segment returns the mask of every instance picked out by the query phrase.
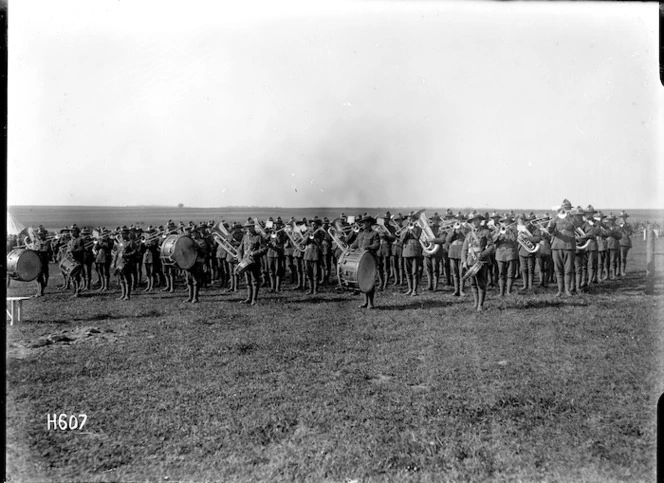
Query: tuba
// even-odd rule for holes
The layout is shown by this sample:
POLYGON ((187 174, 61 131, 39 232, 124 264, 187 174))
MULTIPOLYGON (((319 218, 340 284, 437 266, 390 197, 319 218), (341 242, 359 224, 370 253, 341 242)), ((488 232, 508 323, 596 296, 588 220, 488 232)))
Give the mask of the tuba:
POLYGON ((575 232, 577 236, 576 249, 579 250, 585 250, 589 245, 591 241, 591 239, 586 240, 585 243, 580 244, 579 238, 582 237, 586 236, 585 232, 580 227, 576 227, 575 232))
POLYGON ((539 244, 534 244, 527 238, 532 237, 531 233, 524 224, 523 226, 518 227, 518 232, 517 241, 522 248, 528 252, 532 254, 537 252, 540 246, 539 244))
POLYGON ((214 240, 229 254, 233 257, 239 260, 239 253, 236 247, 231 243, 230 239, 231 235, 221 221, 216 223, 211 230, 211 234, 214 240))
POLYGON ((419 240, 421 246, 425 254, 429 255, 433 255, 440 249, 440 245, 431 242, 435 238, 436 238, 430 225, 428 219, 424 210, 420 210, 417 214, 418 214, 418 218, 415 224, 419 225, 422 230, 419 240))
MULTIPOLYGON (((290 230, 284 230, 289 239, 293 245, 294 248, 301 252, 304 252, 306 247, 305 243, 305 237, 303 231, 295 226, 290 230)), ((305 227, 305 233, 309 230, 305 227)))
POLYGON ((345 255, 350 249, 350 248, 346 242, 341 238, 346 236, 345 228, 340 218, 335 218, 330 225, 327 231, 330 236, 345 255))

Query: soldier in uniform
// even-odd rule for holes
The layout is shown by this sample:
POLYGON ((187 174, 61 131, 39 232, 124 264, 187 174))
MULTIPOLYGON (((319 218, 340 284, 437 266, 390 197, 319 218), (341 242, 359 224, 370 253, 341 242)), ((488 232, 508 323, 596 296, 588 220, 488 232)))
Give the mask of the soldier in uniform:
POLYGON ((287 237, 282 229, 284 224, 279 216, 269 235, 267 246, 268 269, 270 282, 270 292, 281 292, 281 281, 285 273, 285 263, 284 248, 287 241, 287 237))
POLYGON ((136 248, 135 254, 130 261, 132 278, 132 288, 134 291, 138 290, 138 286, 142 283, 142 269, 143 253, 145 250, 145 246, 140 242, 142 234, 142 229, 135 225, 130 232, 130 238, 134 241, 136 248))
POLYGON ((517 237, 516 231, 514 227, 513 218, 510 213, 505 213, 504 217, 500 219, 501 226, 492 233, 492 241, 495 246, 495 257, 498 267, 498 281, 500 298, 510 294, 512 289, 515 277, 518 260, 518 245, 516 241, 517 237))
POLYGON ((37 277, 38 291, 35 296, 39 297, 44 295, 44 292, 49 280, 49 264, 51 257, 51 245, 46 239, 47 231, 40 225, 35 234, 36 237, 32 244, 31 249, 37 253, 41 262, 41 268, 37 277))
MULTIPOLYGON (((304 251, 300 250, 295 244, 293 247, 293 259, 295 267, 297 278, 297 284, 295 288, 297 290, 304 289, 306 283, 305 278, 305 274, 304 251)), ((294 227, 294 231, 299 230, 301 234, 302 230, 301 227, 307 228, 308 223, 305 217, 300 222, 296 222, 294 227)))
MULTIPOLYGON (((530 252, 519 243, 518 251, 520 262, 522 277, 522 291, 533 289, 533 283, 535 267, 535 252, 530 252)), ((520 215, 517 219, 517 231, 521 232, 519 236, 528 241, 529 241, 535 249, 541 238, 538 229, 528 222, 535 219, 534 213, 526 219, 526 215, 520 215)))
POLYGON ((305 250, 303 256, 309 287, 307 294, 313 295, 317 294, 318 283, 320 272, 322 268, 322 247, 323 233, 317 230, 322 224, 316 215, 312 220, 310 226, 310 231, 304 234, 305 237, 303 242, 305 246, 305 250))
POLYGON ((465 224, 465 217, 460 211, 456 217, 457 221, 447 233, 446 242, 449 247, 449 252, 450 265, 454 286, 454 296, 464 296, 463 287, 464 281, 462 277, 462 250, 466 235, 467 230, 465 224))
POLYGON ((256 305, 260 286, 261 267, 259 262, 260 258, 266 251, 265 242, 262 236, 256 232, 254 221, 250 217, 244 226, 247 230, 239 247, 239 258, 243 261, 251 261, 244 273, 248 292, 247 298, 242 302, 247 304, 256 305))
POLYGON ((150 226, 146 232, 143 242, 144 247, 143 258, 142 262, 145 268, 146 284, 145 292, 151 292, 154 288, 155 281, 158 281, 157 275, 154 267, 159 263, 159 236, 156 235, 157 231, 150 226))
MULTIPOLYGON (((239 260, 234 256, 228 253, 226 259, 228 266, 228 270, 230 281, 230 285, 229 292, 237 292, 239 289, 239 276, 235 271, 240 260, 239 260)), ((244 237, 244 233, 242 225, 238 222, 234 222, 231 233, 230 242, 238 251, 244 237)))
POLYGON ((620 268, 619 273, 623 278, 626 274, 627 255, 632 245, 631 236, 633 233, 633 227, 626 221, 629 216, 625 211, 622 211, 619 218, 618 226, 620 227, 621 235, 619 242, 619 250, 620 268))
POLYGON ((333 257, 334 259, 333 246, 332 248, 333 242, 332 237, 329 235, 328 230, 330 226, 330 222, 328 218, 324 216, 322 224, 323 231, 322 236, 322 249, 323 271, 322 282, 323 286, 327 286, 329 283, 330 276, 334 268, 333 257))
MULTIPOLYGON (((85 252, 86 249, 84 240, 80 237, 80 229, 75 224, 70 228, 71 239, 68 245, 68 253, 72 256, 73 260, 83 266, 84 262, 85 252)), ((82 286, 81 283, 81 269, 72 274, 71 279, 74 291, 73 297, 79 297, 82 286)))
POLYGON ((192 238, 195 244, 196 254, 196 259, 194 265, 186 271, 188 291, 188 298, 184 303, 199 303, 199 298, 200 288, 204 283, 205 274, 204 267, 208 249, 207 243, 202 237, 200 228, 194 225, 189 227, 189 234, 192 238))
MULTIPOLYGON (((379 237, 379 247, 376 253, 377 266, 379 283, 379 290, 385 290, 386 287, 389 280, 391 265, 392 251, 392 244, 395 239, 395 237, 388 224, 383 224, 384 230, 381 229, 378 233, 379 237)), ((385 215, 384 220, 391 220, 391 215, 388 210, 385 215)))
POLYGON ((587 287, 596 279, 598 260, 598 248, 597 239, 600 234, 600 226, 595 222, 594 217, 596 211, 592 205, 588 205, 585 210, 584 223, 582 228, 586 234, 590 234, 588 247, 586 249, 586 276, 583 285, 587 287))
POLYGON ((468 216, 467 222, 471 225, 471 229, 466 236, 462 248, 462 253, 464 268, 471 269, 477 262, 482 264, 477 272, 471 276, 471 289, 473 293, 474 304, 474 308, 479 312, 483 311, 488 285, 488 280, 487 265, 490 261, 491 254, 494 250, 491 233, 487 228, 480 226, 484 217, 473 210, 468 216))
POLYGON ((422 256, 422 248, 419 242, 419 239, 422 231, 416 222, 418 218, 412 211, 409 215, 409 226, 400 234, 400 240, 403 245, 403 249, 402 254, 404 262, 404 271, 407 282, 408 288, 406 295, 416 296, 419 279, 419 261, 422 256))
MULTIPOLYGON (((175 288, 175 275, 177 268, 174 264, 168 263, 163 263, 162 268, 164 273, 165 281, 165 287, 161 291, 170 292, 174 292, 175 288)), ((178 229, 173 221, 169 220, 166 226, 167 233, 162 235, 160 245, 160 251, 163 250, 163 245, 169 235, 168 234, 175 234, 178 229)))
MULTIPOLYGON (((539 281, 538 286, 543 287, 548 287, 548 284, 553 274, 553 264, 551 246, 551 235, 545 230, 540 228, 539 233, 540 237, 539 246, 535 259, 539 276, 539 281)), ((549 214, 542 216, 543 219, 549 214)))
MULTIPOLYGON (((294 286, 297 282, 297 273, 295 264, 294 257, 295 248, 290 238, 286 237, 287 238, 286 242, 284 246, 284 253, 289 273, 290 279, 290 284, 294 286)), ((294 217, 291 217, 288 224, 287 230, 294 230, 296 225, 296 221, 294 217)))
POLYGON ((83 262, 82 285, 81 290, 88 290, 91 288, 92 268, 95 258, 92 250, 94 243, 91 238, 91 230, 87 227, 83 227, 81 234, 81 238, 84 244, 84 249, 82 258, 83 262))
POLYGON ((595 237, 590 227, 585 221, 585 211, 580 205, 569 213, 572 215, 575 228, 576 242, 575 240, 576 248, 574 262, 575 275, 573 292, 582 290, 586 288, 588 258, 586 253, 587 247, 595 237), (582 231, 584 235, 579 234, 582 231))
MULTIPOLYGON (((489 286, 491 288, 495 287, 498 283, 498 264, 495 257, 495 250, 490 257, 490 262, 487 268, 488 270, 489 286)), ((485 222, 485 226, 493 235, 495 231, 499 229, 501 216, 498 212, 495 211, 490 214, 485 222)))
MULTIPOLYGON (((449 256, 449 245, 446 240, 441 246, 441 270, 444 274, 447 287, 448 286, 452 286, 452 281, 451 264, 449 256)), ((455 216, 451 209, 448 208, 443 218, 444 222, 448 222, 455 219, 455 216)), ((446 237, 450 230, 443 234, 446 237)))
POLYGON ((607 228, 607 241, 608 263, 609 276, 610 280, 615 280, 619 270, 619 262, 620 240, 623 236, 619 226, 616 225, 616 218, 612 212, 606 219, 608 223, 607 228))
POLYGON ((109 290, 110 280, 110 273, 109 268, 111 257, 112 243, 109 237, 109 232, 103 228, 100 231, 100 238, 95 244, 93 250, 93 254, 95 258, 95 267, 100 283, 100 285, 97 291, 105 291, 109 290))
MULTIPOLYGON (((392 258, 392 275, 394 279, 393 285, 403 285, 403 257, 402 259, 403 244, 400 238, 395 235, 395 239, 392 244, 392 248, 391 252, 392 258)), ((402 228, 405 219, 401 213, 393 216, 393 220, 398 228, 402 228)))
POLYGON ((116 248, 117 248, 112 265, 115 273, 119 278, 122 293, 118 300, 130 300, 132 287, 132 271, 131 262, 135 257, 138 250, 137 243, 132 239, 131 232, 125 225, 121 231, 121 238, 116 248))
POLYGON ((569 200, 565 199, 559 209, 555 218, 550 221, 547 230, 552 236, 552 249, 554 266, 558 288, 557 297, 563 296, 563 292, 568 296, 572 296, 572 289, 574 277, 574 261, 576 249, 576 240, 574 223, 570 214, 572 206, 569 200))
POLYGON ((606 216, 599 210, 593 218, 598 227, 598 235, 596 236, 598 263, 598 267, 595 276, 595 278, 591 281, 599 283, 603 281, 609 276, 604 274, 609 272, 608 271, 607 240, 608 232, 604 222, 606 216))
MULTIPOLYGON (((423 250, 423 258, 424 266, 423 268, 427 276, 427 291, 433 291, 437 290, 439 274, 440 274, 440 255, 442 242, 432 242, 433 246, 438 245, 438 248, 433 252, 427 252, 423 250)), ((437 237, 439 225, 441 219, 436 212, 429 220, 430 227, 435 237, 437 237)))
MULTIPOLYGON (((357 234, 355 239, 350 246, 351 249, 360 249, 367 250, 374 258, 376 252, 380 246, 380 238, 378 233, 372 229, 372 225, 376 223, 375 218, 368 216, 364 216, 360 222, 362 226, 361 230, 357 234)), ((360 306, 360 308, 374 309, 374 305, 375 289, 373 289, 367 293, 363 293, 363 302, 360 306)))

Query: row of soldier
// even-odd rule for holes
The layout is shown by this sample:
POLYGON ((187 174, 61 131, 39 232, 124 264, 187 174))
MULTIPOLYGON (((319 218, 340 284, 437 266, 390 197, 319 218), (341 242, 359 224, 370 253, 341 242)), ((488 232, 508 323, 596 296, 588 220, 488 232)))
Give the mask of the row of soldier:
MULTIPOLYGON (((500 297, 512 293, 515 281, 520 277, 522 290, 533 290, 535 272, 539 274, 539 286, 545 287, 554 281, 559 285, 557 295, 570 295, 593 284, 624 275, 632 232, 626 214, 605 216, 590 206, 573 208, 565 199, 554 218, 512 213, 455 214, 448 210, 442 218, 436 214, 428 219, 428 229, 423 227, 418 214, 400 215, 341 217, 331 222, 326 218, 283 221, 278 217, 262 223, 250 218, 245 224, 221 222, 223 235, 236 250, 227 250, 216 234, 213 222, 177 226, 170 220, 164 227, 143 229, 122 227, 112 232, 104 228, 79 230, 75 225, 61 231, 61 236, 48 238, 45 229, 38 229, 30 247, 43 258, 43 272, 38 276, 39 295, 43 295, 48 279, 48 260, 55 256, 59 262, 71 258, 81 267, 80 271, 65 274, 65 288, 73 288, 74 296, 92 288, 92 268, 96 270, 98 291, 109 291, 112 274, 117 275, 123 299, 128 301, 145 274, 145 292, 163 286, 163 290, 174 291, 177 278, 185 276, 189 302, 198 303, 201 288, 217 282, 235 292, 241 286, 236 267, 249 253, 253 259, 244 274, 247 291, 245 303, 256 304, 260 287, 269 287, 270 292, 280 292, 286 276, 293 287, 314 295, 321 287, 337 282, 336 264, 342 254, 344 246, 369 250, 377 260, 377 290, 385 290, 388 285, 407 285, 406 295, 417 296, 422 278, 426 275, 428 290, 437 291, 440 278, 453 289, 453 296, 464 296, 464 270, 473 265, 468 246, 481 240, 476 234, 485 231, 483 269, 470 278, 476 309, 482 310, 487 287, 497 286, 500 297), (196 260, 191 268, 183 270, 162 261, 160 254, 166 234, 188 234, 195 242, 196 260), (297 230, 307 234, 298 244, 287 234, 297 230), (427 243, 435 249, 427 249, 422 240, 422 231, 430 233, 427 243), (330 227, 336 228, 337 238, 330 236, 330 227)), ((364 294, 363 307, 373 308, 375 294, 372 290, 364 294)))

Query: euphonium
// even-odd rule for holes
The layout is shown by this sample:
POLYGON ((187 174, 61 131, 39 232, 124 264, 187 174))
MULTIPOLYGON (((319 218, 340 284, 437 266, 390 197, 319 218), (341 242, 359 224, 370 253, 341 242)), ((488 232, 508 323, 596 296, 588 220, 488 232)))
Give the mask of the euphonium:
POLYGON ((232 245, 229 239, 231 235, 230 234, 223 225, 223 223, 219 221, 211 230, 211 234, 217 243, 229 254, 233 257, 239 260, 239 253, 236 247, 232 245))
POLYGON ((436 238, 430 225, 429 224, 428 219, 424 210, 418 211, 418 216, 417 223, 422 230, 419 240, 421 246, 424 252, 429 255, 433 255, 440 249, 440 245, 432 243, 431 240, 436 238))
POLYGON ((517 242, 518 242, 520 246, 530 253, 534 253, 537 252, 540 246, 539 244, 534 244, 527 238, 532 236, 531 232, 528 230, 526 226, 521 226, 518 230, 517 242))
POLYGON ((591 241, 591 239, 586 240, 581 246, 578 241, 580 237, 585 237, 586 235, 584 231, 579 227, 575 227, 575 232, 577 236, 576 249, 579 250, 584 250, 587 248, 591 241))
POLYGON ((336 244, 342 251, 344 254, 350 250, 349 246, 339 237, 344 235, 342 222, 340 218, 336 218, 331 224, 327 231, 336 244))

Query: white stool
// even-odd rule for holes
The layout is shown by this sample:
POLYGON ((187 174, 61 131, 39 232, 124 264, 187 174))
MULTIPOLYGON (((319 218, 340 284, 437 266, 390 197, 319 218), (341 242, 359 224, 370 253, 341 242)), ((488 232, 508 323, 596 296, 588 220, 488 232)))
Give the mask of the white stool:
POLYGON ((22 301, 25 300, 30 299, 30 297, 7 297, 6 300, 8 305, 10 305, 6 309, 7 316, 9 317, 10 325, 13 325, 14 321, 21 322, 22 305, 22 301))

